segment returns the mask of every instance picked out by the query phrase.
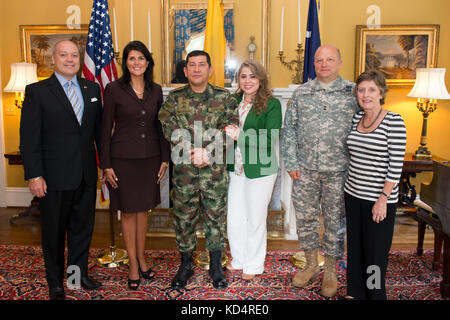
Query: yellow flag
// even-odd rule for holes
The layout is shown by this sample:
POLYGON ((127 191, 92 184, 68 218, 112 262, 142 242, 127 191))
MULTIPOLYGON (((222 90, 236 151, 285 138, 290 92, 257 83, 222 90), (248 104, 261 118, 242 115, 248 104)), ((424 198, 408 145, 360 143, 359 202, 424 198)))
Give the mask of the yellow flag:
POLYGON ((224 67, 226 55, 226 42, 224 28, 223 5, 222 0, 208 0, 208 4, 206 21, 205 36, 204 51, 210 55, 211 59, 211 64, 213 68, 213 72, 209 80, 210 83, 214 85, 224 87, 224 77, 225 67, 224 67))

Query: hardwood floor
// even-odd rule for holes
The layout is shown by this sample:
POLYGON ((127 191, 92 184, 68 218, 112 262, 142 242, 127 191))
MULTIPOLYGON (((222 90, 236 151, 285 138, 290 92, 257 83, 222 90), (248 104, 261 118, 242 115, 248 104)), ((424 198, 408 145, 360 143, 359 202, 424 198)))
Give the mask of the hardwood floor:
MULTIPOLYGON (((14 224, 10 224, 9 220, 14 215, 22 211, 26 208, 0 208, 0 244, 40 245, 41 242, 40 227, 39 221, 30 217, 17 220, 14 224)), ((392 250, 402 250, 415 249, 417 245, 417 222, 407 214, 398 213, 396 219, 392 248, 392 250)), ((96 214, 96 220, 91 247, 106 248, 110 246, 110 231, 109 212, 105 211, 98 211, 96 214)), ((174 236, 169 236, 152 234, 147 238, 146 249, 176 249, 175 240, 174 236)), ((272 239, 268 239, 267 250, 280 250, 293 251, 298 250, 298 241, 294 240, 272 239)), ((424 242, 424 249, 433 249, 434 234, 432 230, 427 229, 424 242)), ((115 239, 117 248, 124 248, 123 241, 121 235, 116 235, 115 239)), ((199 251, 204 249, 204 239, 199 239, 198 247, 199 251)), ((119 223, 116 223, 115 230, 118 231, 119 223)))

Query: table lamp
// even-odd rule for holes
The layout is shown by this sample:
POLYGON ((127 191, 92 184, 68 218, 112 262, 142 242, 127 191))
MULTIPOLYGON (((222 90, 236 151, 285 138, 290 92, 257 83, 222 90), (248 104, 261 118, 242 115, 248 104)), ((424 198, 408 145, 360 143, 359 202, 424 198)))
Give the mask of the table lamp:
POLYGON ((38 81, 36 69, 37 69, 37 65, 33 63, 11 63, 11 76, 9 81, 3 92, 16 92, 15 104, 17 108, 21 109, 24 98, 24 93, 26 85, 33 83, 38 81))
POLYGON ((450 95, 447 90, 445 84, 445 68, 416 68, 416 79, 415 84, 411 91, 406 95, 409 97, 418 98, 417 103, 417 108, 423 113, 423 121, 422 130, 419 149, 415 153, 414 157, 418 159, 431 159, 432 157, 431 153, 426 146, 427 142, 427 121, 429 114, 436 110, 437 104, 437 99, 450 99, 450 95))

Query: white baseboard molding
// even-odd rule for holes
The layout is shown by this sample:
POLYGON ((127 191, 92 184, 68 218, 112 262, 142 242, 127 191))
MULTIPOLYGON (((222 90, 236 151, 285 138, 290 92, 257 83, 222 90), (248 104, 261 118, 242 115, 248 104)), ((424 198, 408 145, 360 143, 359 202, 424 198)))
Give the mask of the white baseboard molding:
POLYGON ((6 206, 9 207, 28 207, 33 197, 30 192, 28 188, 23 188, 7 187, 6 190, 6 206))
MULTIPOLYGON (((33 197, 30 192, 28 188, 22 188, 6 187, 6 207, 28 207, 33 197)), ((97 194, 96 207, 98 209, 107 209, 109 207, 101 206, 99 202, 100 196, 100 190, 97 190, 97 194)))

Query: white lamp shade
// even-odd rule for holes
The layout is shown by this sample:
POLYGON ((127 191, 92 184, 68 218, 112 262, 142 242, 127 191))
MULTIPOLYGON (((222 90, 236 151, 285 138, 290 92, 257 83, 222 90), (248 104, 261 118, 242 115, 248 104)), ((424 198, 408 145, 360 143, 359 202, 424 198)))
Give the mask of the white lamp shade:
POLYGON ((450 99, 450 95, 447 90, 445 84, 445 68, 416 68, 416 79, 415 84, 412 90, 408 93, 408 97, 418 98, 433 99, 450 99))
POLYGON ((37 76, 37 65, 32 63, 11 63, 11 76, 9 81, 7 85, 4 89, 5 92, 24 92, 26 85, 33 83, 38 81, 37 76))

